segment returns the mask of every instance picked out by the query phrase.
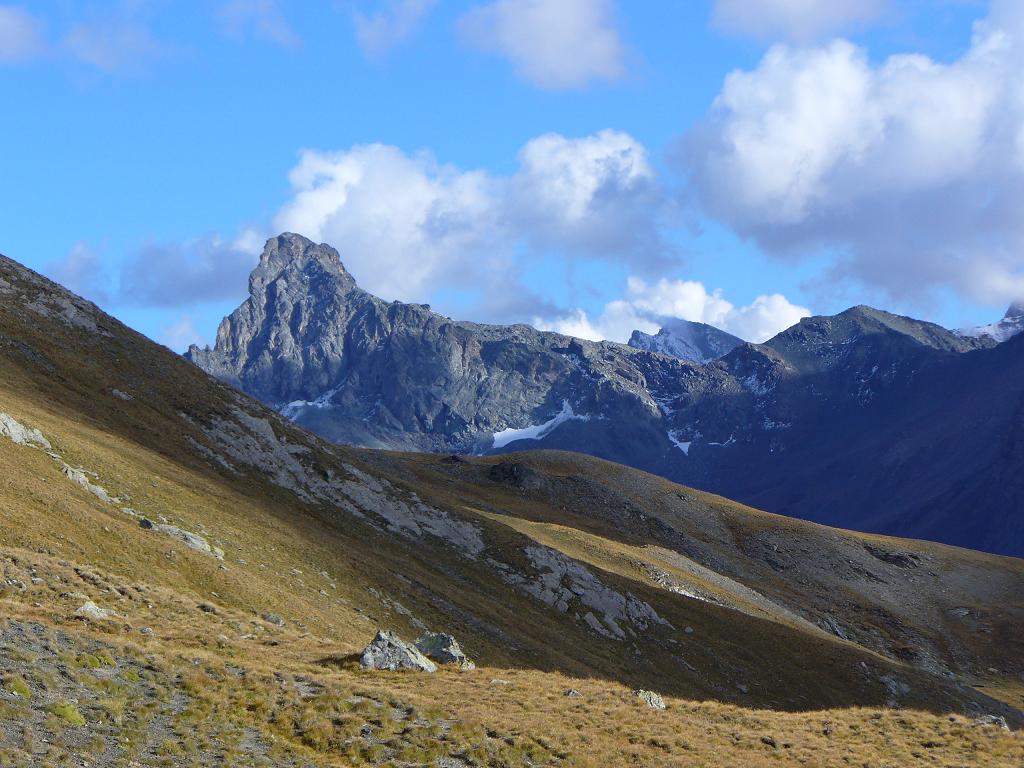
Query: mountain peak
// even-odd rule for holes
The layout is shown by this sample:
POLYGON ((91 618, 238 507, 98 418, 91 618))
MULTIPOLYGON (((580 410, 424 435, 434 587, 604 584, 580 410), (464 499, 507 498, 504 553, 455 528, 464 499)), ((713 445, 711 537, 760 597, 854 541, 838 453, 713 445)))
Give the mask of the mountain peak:
POLYGON ((258 265, 250 275, 250 292, 254 294, 261 293, 269 284, 283 275, 292 274, 302 274, 309 277, 317 273, 324 273, 340 278, 343 290, 350 290, 356 287, 355 281, 345 268, 336 249, 326 244, 318 244, 300 234, 285 232, 267 240, 258 265))
POLYGON ((742 343, 742 339, 708 324, 672 318, 654 336, 635 329, 627 344, 631 347, 664 354, 681 359, 703 364, 723 356, 742 343))
POLYGON ((1000 343, 1020 334, 1024 329, 1024 298, 1012 302, 1001 320, 992 324, 962 329, 956 332, 963 336, 975 338, 989 338, 1000 343))

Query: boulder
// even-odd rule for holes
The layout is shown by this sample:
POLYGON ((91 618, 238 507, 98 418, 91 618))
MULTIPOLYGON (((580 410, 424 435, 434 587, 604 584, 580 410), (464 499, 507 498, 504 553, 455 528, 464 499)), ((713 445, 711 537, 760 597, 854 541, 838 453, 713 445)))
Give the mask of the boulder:
POLYGON ((437 666, 414 646, 405 642, 395 633, 387 631, 379 630, 374 638, 361 655, 360 663, 364 668, 394 671, 401 669, 409 669, 427 672, 433 672, 437 671, 437 666))
POLYGON ((974 720, 975 725, 1000 728, 1004 730, 1011 730, 1004 716, 988 715, 982 715, 974 720))
POLYGON ((77 609, 74 614, 76 618, 88 620, 99 621, 111 618, 117 615, 111 610, 101 608, 91 601, 87 601, 77 609))
POLYGON ((181 541, 191 548, 202 553, 214 556, 218 559, 223 560, 224 556, 223 550, 210 544, 206 539, 199 535, 172 525, 166 524, 162 524, 155 527, 158 531, 181 541))
POLYGON ((635 695, 649 707, 652 709, 661 710, 666 709, 666 706, 660 694, 646 690, 640 689, 635 691, 635 695))
POLYGON ((23 425, 7 413, 0 412, 0 436, 7 436, 14 444, 35 446, 50 450, 51 446, 44 436, 36 429, 30 428, 23 425))
POLYGON ((454 637, 446 633, 426 632, 416 641, 415 646, 419 651, 432 660, 441 664, 457 664, 463 669, 475 669, 475 664, 469 660, 454 637))

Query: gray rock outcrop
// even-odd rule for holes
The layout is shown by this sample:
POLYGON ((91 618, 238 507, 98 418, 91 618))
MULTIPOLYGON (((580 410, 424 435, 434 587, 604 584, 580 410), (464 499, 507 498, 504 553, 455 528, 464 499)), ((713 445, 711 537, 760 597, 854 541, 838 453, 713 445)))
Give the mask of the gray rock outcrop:
POLYGON ((432 632, 426 632, 416 641, 415 646, 422 654, 440 664, 454 664, 465 670, 474 669, 475 665, 463 652, 457 640, 451 634, 432 632))
POLYGON ((651 709, 660 710, 665 710, 666 706, 661 695, 655 692, 643 689, 639 689, 634 692, 639 699, 651 709))
POLYGON ((98 606, 92 601, 87 601, 74 612, 76 618, 95 621, 100 621, 116 617, 118 615, 111 610, 102 608, 98 606))
POLYGON ((437 666, 414 646, 405 642, 394 632, 380 630, 361 654, 360 663, 363 668, 393 671, 406 669, 433 673, 437 670, 437 666))
POLYGON ((29 428, 23 425, 7 413, 0 412, 0 436, 5 436, 17 445, 33 445, 51 451, 51 445, 38 429, 29 428))

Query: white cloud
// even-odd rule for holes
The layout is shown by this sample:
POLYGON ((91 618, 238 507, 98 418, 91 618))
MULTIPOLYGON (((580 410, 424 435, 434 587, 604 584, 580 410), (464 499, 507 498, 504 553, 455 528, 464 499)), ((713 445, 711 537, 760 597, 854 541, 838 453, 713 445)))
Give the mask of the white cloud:
POLYGON ((662 226, 671 213, 664 190, 651 167, 645 147, 628 134, 611 130, 604 130, 589 137, 569 139, 557 134, 547 134, 529 141, 519 153, 520 168, 509 181, 506 207, 522 232, 538 247, 569 247, 584 253, 627 256, 650 263, 663 263, 670 250, 662 235, 662 226))
POLYGON ((648 162, 643 147, 627 134, 605 130, 595 135, 572 140, 553 133, 531 140, 519 154, 520 166, 511 176, 493 176, 483 171, 465 171, 438 163, 428 154, 407 155, 396 147, 374 144, 337 152, 304 151, 290 175, 294 195, 275 218, 275 227, 334 244, 360 284, 380 295, 408 300, 422 297, 438 286, 474 288, 474 284, 502 284, 524 254, 571 253, 587 258, 630 259, 651 265, 672 250, 663 242, 657 223, 665 208, 665 197, 648 162))
POLYGON ((762 39, 776 39, 780 37, 805 42, 830 34, 853 25, 862 25, 877 20, 888 10, 890 0, 715 0, 712 13, 712 22, 715 27, 725 32, 762 39))
POLYGON ((627 341, 634 329, 653 334, 669 319, 680 319, 710 324, 749 341, 763 342, 812 313, 807 308, 792 304, 782 294, 760 295, 748 306, 737 307, 723 297, 720 290, 709 292, 701 282, 661 279, 653 284, 631 276, 627 282, 625 298, 606 303, 599 317, 591 319, 583 309, 576 309, 566 315, 552 319, 535 318, 534 323, 539 328, 593 340, 627 341))
POLYGON ((275 228, 295 232, 337 246, 347 266, 364 287, 387 298, 410 300, 422 297, 439 277, 468 266, 476 254, 487 254, 494 239, 500 236, 494 183, 484 172, 461 172, 450 166, 441 165, 425 154, 408 156, 396 147, 374 144, 339 152, 304 151, 289 177, 295 195, 276 216, 275 228))
POLYGON ((898 298, 919 297, 946 286, 977 300, 1001 302, 1018 295, 1024 278, 1024 90, 1019 73, 1024 70, 1024 4, 994 2, 989 19, 976 27, 971 49, 948 65, 917 54, 893 56, 875 65, 860 48, 841 40, 811 50, 774 46, 754 70, 730 73, 707 118, 685 138, 683 155, 696 195, 707 211, 772 254, 794 259, 810 252, 835 254, 831 278, 853 278, 898 298))
POLYGON ((103 20, 77 23, 70 27, 64 39, 63 45, 68 54, 82 62, 109 73, 142 70, 151 60, 169 54, 170 48, 154 38, 148 26, 140 21, 129 17, 112 17, 103 20))
POLYGON ((46 47, 43 35, 43 22, 18 5, 0 5, 0 62, 14 62, 25 61, 42 53, 46 47))
POLYGON ((624 49, 616 27, 612 0, 496 0, 488 4, 472 8, 459 20, 459 31, 464 40, 471 45, 507 58, 521 77, 542 88, 555 90, 580 88, 598 80, 615 80, 625 76, 624 49))
POLYGON ((109 276, 105 268, 103 259, 84 242, 76 242, 63 260, 49 264, 45 269, 45 275, 74 293, 100 304, 105 304, 109 301, 110 295, 108 290, 109 276))
POLYGON ((352 16, 359 45, 368 56, 380 57, 407 40, 416 30, 424 18, 436 4, 437 0, 386 0, 382 9, 372 14, 366 14, 356 11, 352 16))
POLYGON ((244 295, 249 273, 256 264, 264 241, 253 232, 247 229, 237 240, 229 241, 216 236, 205 237, 179 243, 153 244, 143 247, 122 264, 118 297, 121 304, 163 307, 178 307, 195 305, 203 302, 239 298, 244 295))
POLYGON ((184 353, 192 344, 205 345, 206 341, 197 329, 191 316, 184 315, 165 327, 160 334, 158 341, 177 353, 184 353))
POLYGON ((240 39, 250 35, 276 44, 286 48, 297 48, 301 43, 300 38, 285 18, 276 0, 229 0, 220 9, 220 20, 224 30, 228 35, 240 39))

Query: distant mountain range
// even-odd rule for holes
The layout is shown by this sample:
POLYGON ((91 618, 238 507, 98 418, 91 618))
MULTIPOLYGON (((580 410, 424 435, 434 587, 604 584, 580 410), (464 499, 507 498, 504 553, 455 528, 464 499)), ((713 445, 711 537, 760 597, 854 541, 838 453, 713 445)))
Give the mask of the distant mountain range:
POLYGON ((384 301, 358 288, 334 249, 289 233, 270 239, 250 280, 250 297, 221 324, 214 349, 191 348, 186 355, 200 367, 264 401, 301 424, 335 441, 373 447, 467 453, 505 452, 542 447, 575 450, 618 461, 775 512, 861 530, 925 538, 1006 554, 1024 553, 1024 339, 986 330, 963 332, 861 306, 830 317, 809 317, 762 345, 747 344, 695 324, 673 326, 654 336, 635 333, 630 345, 584 341, 519 325, 497 326, 454 321, 420 305, 384 301), (719 358, 704 365, 681 357, 719 358))

